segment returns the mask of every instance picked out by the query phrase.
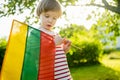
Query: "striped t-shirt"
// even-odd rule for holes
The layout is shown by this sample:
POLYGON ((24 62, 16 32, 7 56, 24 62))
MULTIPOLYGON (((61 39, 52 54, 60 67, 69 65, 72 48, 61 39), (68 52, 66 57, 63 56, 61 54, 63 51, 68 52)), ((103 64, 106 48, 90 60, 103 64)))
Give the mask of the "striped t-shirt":
POLYGON ((55 80, 72 80, 70 72, 66 58, 66 55, 62 48, 63 47, 58 46, 59 47, 56 47, 55 59, 55 63, 54 67, 55 65, 54 72, 55 70, 54 76, 55 74, 54 78, 55 76, 55 80))

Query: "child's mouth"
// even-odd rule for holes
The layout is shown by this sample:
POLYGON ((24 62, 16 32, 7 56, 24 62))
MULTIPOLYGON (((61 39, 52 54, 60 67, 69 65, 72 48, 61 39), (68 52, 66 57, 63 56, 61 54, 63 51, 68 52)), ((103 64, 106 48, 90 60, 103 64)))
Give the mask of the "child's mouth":
POLYGON ((49 27, 53 27, 51 25, 47 25, 49 27))

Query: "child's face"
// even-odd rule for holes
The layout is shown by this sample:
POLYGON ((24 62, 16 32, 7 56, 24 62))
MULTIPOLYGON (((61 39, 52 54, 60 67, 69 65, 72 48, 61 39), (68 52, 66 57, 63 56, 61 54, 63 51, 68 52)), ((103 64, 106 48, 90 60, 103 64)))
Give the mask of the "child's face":
POLYGON ((57 12, 53 11, 49 11, 47 12, 43 12, 40 16, 41 22, 41 26, 48 30, 51 30, 55 24, 59 16, 59 14, 57 12))

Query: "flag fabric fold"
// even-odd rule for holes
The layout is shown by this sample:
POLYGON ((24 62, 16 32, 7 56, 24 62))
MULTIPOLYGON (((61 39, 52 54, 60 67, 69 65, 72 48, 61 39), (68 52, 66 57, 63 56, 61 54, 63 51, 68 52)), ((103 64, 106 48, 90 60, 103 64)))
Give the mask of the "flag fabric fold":
POLYGON ((0 80, 54 80, 54 70, 55 52, 55 46, 54 42, 53 37, 47 34, 40 30, 34 28, 28 25, 23 23, 16 20, 13 20, 10 34, 6 50, 3 62, 1 71, 0 80))
POLYGON ((16 20, 13 20, 12 25, 8 42, 3 62, 2 67, 0 74, 0 80, 72 80, 68 66, 68 65, 65 53, 62 47, 60 46, 55 46, 54 38, 50 35, 41 30, 36 29, 28 25, 23 23, 16 20))

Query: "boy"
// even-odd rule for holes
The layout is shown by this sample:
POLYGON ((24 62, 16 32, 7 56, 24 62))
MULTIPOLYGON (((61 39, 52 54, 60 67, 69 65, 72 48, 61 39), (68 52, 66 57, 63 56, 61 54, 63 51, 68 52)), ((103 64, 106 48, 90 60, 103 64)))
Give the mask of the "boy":
MULTIPOLYGON (((53 30, 52 32, 53 27, 55 24, 57 20, 62 14, 62 12, 60 4, 57 0, 40 0, 42 1, 38 4, 37 11, 37 15, 40 19, 41 21, 40 30, 53 37, 54 39, 55 44, 56 48, 55 59, 54 64, 55 62, 54 67, 54 79, 57 80, 71 80, 71 77, 67 62, 65 53, 67 53, 69 51, 71 43, 70 41, 64 38, 61 38, 59 34, 56 34, 53 30)), ((39 76, 39 80, 40 79, 46 80, 42 78, 44 77, 39 76)), ((39 75, 41 75, 40 72, 39 75)), ((47 77, 46 75, 45 77, 47 77)))

